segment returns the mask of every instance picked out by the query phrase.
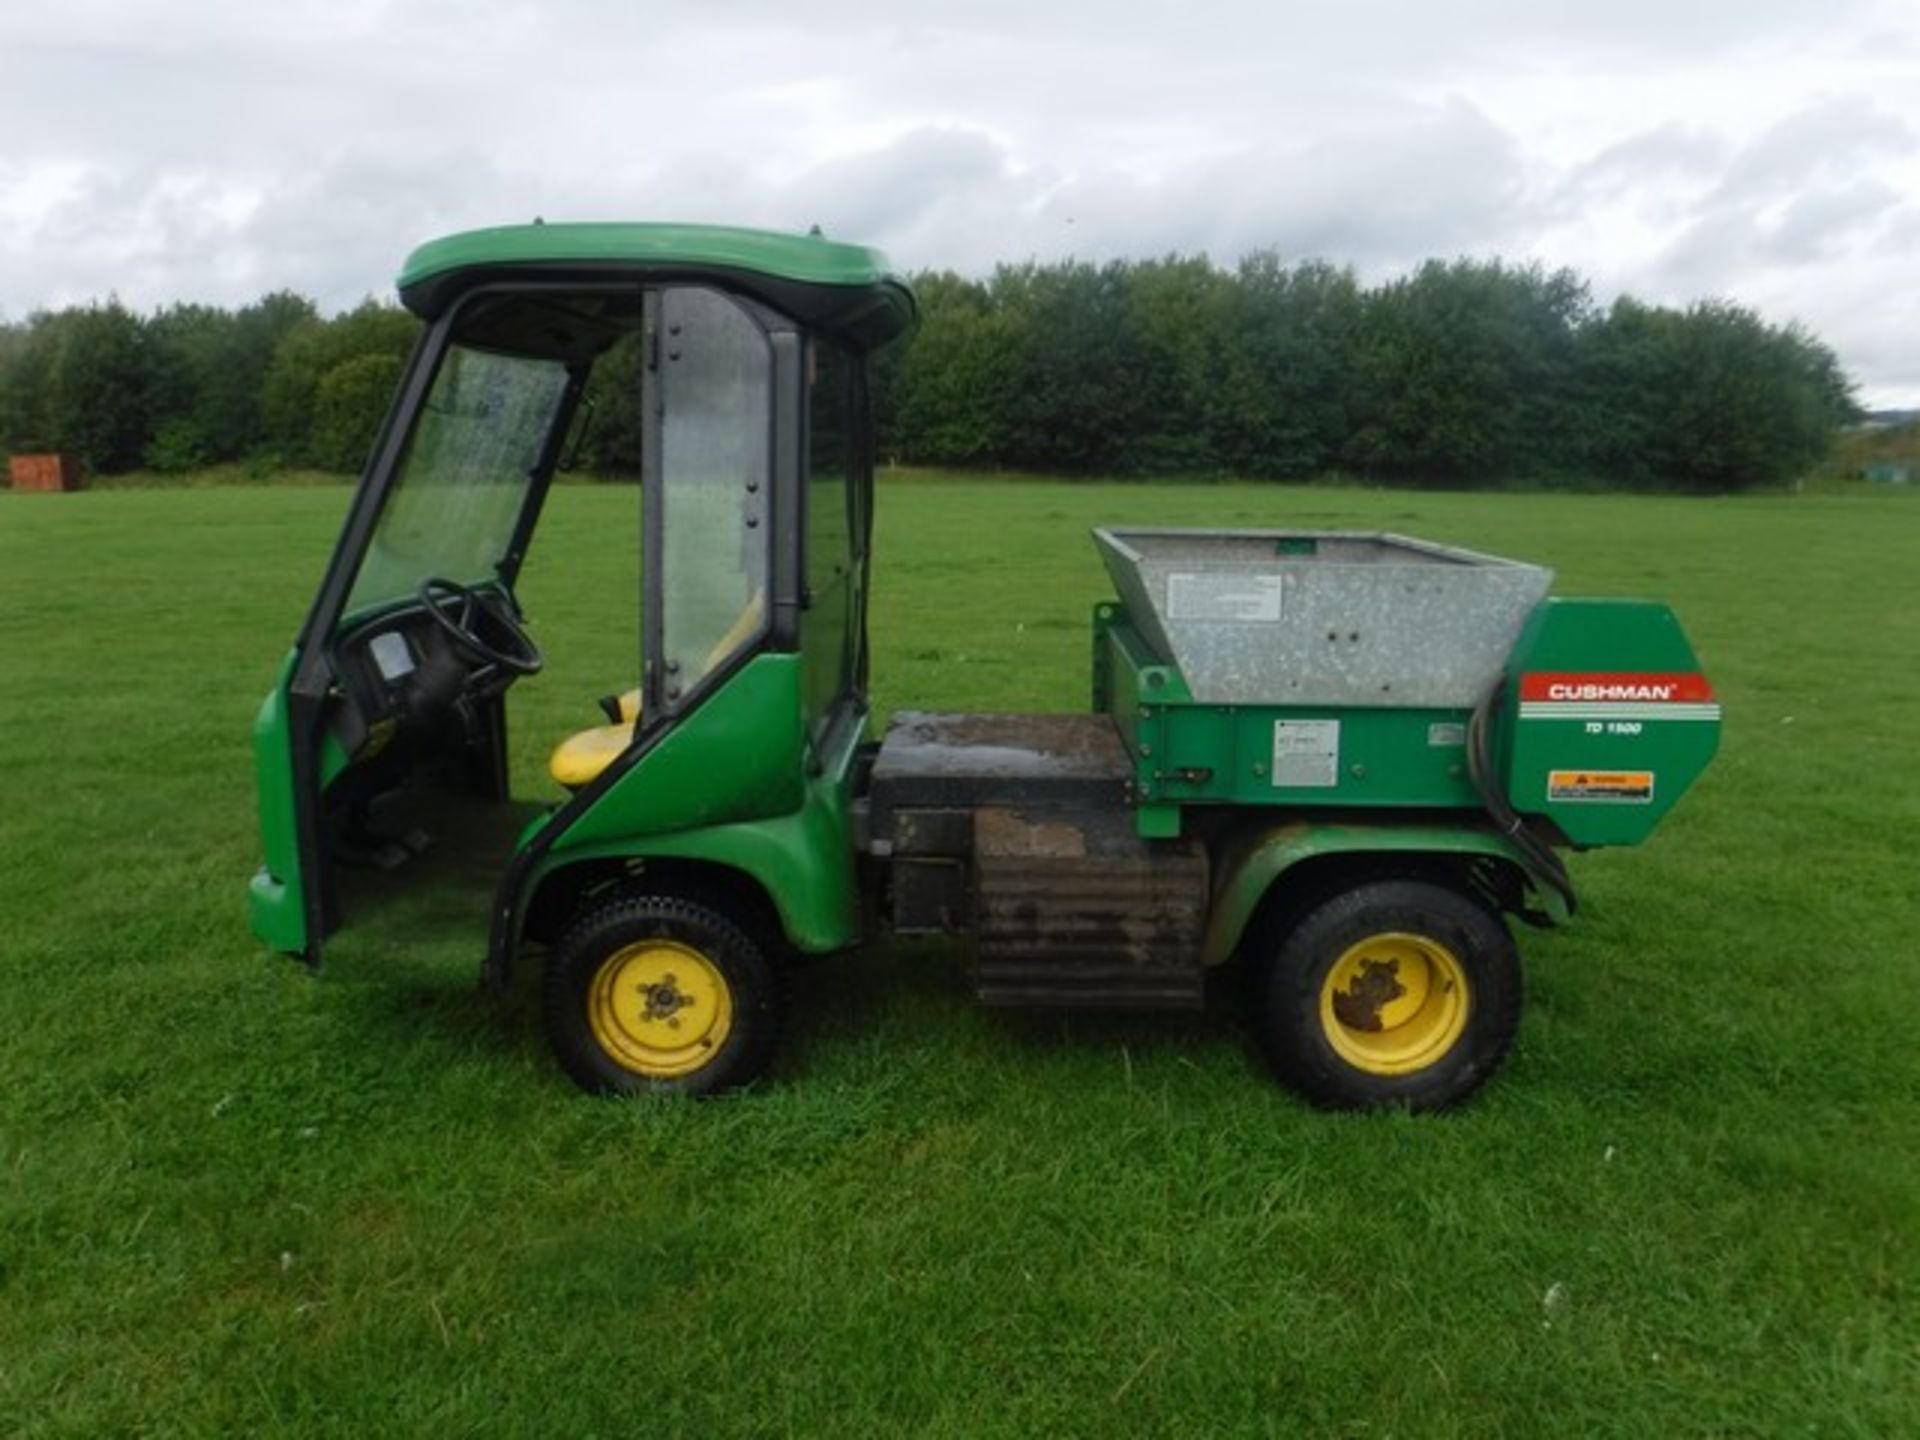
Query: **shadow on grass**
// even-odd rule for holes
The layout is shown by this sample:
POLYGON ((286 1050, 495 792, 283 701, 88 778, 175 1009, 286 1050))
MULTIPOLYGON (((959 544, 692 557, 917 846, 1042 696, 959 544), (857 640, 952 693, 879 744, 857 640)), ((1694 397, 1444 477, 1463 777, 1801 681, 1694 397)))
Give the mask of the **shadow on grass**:
MULTIPOLYGON (((546 1057, 539 989, 543 952, 530 945, 504 989, 485 988, 480 979, 494 891, 520 833, 543 808, 535 804, 487 805, 462 797, 437 796, 401 817, 382 814, 379 823, 389 832, 418 827, 434 840, 421 854, 394 869, 340 869, 341 929, 329 940, 323 984, 355 1048, 404 1054, 410 1063, 491 1059, 524 1063, 546 1057)), ((973 999, 965 945, 957 939, 907 940, 882 935, 864 946, 832 956, 804 958, 788 968, 788 1025, 771 1079, 778 1086, 898 1061, 903 1065, 1001 1063, 1040 1071, 1185 1062, 1215 1067, 1224 1055, 1248 1058, 1243 984, 1235 973, 1214 975, 1203 1010, 1192 1011, 988 1010, 973 999)))
POLYGON ((318 978, 357 1048, 405 1053, 411 1062, 525 1055, 533 1038, 523 983, 498 992, 481 984, 494 891, 524 828, 546 807, 525 801, 491 805, 466 796, 435 794, 409 797, 404 807, 382 806, 373 817, 377 833, 396 838, 416 831, 431 843, 395 867, 336 865, 340 926, 326 941, 324 973, 318 978))
POLYGON ((1211 975, 1204 1008, 1193 1010, 998 1009, 981 1006, 973 996, 965 944, 959 940, 908 940, 883 936, 858 951, 805 963, 796 969, 792 985, 792 1044, 778 1074, 798 1080, 817 1062, 831 1069, 836 1046, 892 1046, 918 1063, 999 1063, 1042 1071, 1059 1064, 1073 1070, 1107 1064, 1217 1063, 1225 1056, 1253 1061, 1246 1026, 1246 987, 1239 971, 1227 970, 1211 975))

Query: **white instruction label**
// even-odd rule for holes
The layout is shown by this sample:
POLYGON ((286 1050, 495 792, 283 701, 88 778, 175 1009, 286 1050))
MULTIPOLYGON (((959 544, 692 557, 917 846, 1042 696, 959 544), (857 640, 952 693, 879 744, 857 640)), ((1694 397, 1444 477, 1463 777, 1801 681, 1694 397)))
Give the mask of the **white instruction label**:
POLYGON ((1274 623, 1282 619, 1282 575, 1175 572, 1166 577, 1166 612, 1168 619, 1186 621, 1219 621, 1243 623, 1274 623))
POLYGON ((375 636, 369 643, 368 649, 383 679, 394 682, 413 672, 416 667, 405 637, 397 631, 388 631, 375 636))
POLYGON ((1272 784, 1277 787, 1332 787, 1338 784, 1340 722, 1336 720, 1275 721, 1273 733, 1272 784))

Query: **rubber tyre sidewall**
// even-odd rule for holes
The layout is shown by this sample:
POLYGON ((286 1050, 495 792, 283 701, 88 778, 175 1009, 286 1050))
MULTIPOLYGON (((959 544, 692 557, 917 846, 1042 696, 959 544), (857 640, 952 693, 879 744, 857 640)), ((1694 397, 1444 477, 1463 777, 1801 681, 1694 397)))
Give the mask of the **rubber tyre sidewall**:
POLYGON ((543 998, 548 1037, 562 1068, 581 1088, 596 1094, 712 1094, 746 1085, 764 1073, 777 1041, 782 1011, 777 977, 763 952, 744 931, 713 909, 687 900, 642 896, 610 901, 586 913, 571 927, 547 960, 543 998), (713 1058, 697 1071, 674 1077, 648 1077, 617 1063, 594 1037, 587 1017, 587 996, 595 975, 610 955, 639 941, 673 940, 699 950, 720 972, 732 994, 733 1026, 713 1058))
POLYGON ((1524 997, 1518 953, 1503 921, 1473 897, 1427 880, 1387 880, 1363 884, 1330 897, 1306 912, 1274 948, 1259 994, 1259 1036, 1269 1062, 1282 1081, 1318 1105, 1339 1110, 1400 1106, 1421 1111, 1442 1109, 1466 1099, 1496 1071, 1511 1047, 1524 997), (1468 1020, 1459 1040, 1434 1064, 1405 1075, 1381 1075, 1354 1066, 1335 1050, 1324 1032, 1319 1000, 1328 972, 1347 949, 1370 935, 1401 931, 1429 937, 1447 946, 1462 966, 1469 994, 1468 1020))

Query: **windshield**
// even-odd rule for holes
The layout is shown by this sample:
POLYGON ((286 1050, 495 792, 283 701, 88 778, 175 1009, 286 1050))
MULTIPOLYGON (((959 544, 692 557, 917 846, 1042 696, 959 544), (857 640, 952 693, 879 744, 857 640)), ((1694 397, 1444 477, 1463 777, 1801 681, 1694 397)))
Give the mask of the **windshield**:
POLYGON ((434 576, 472 585, 497 579, 568 378, 561 361, 497 354, 456 345, 447 352, 421 409, 346 605, 348 615, 414 595, 422 580, 434 576))

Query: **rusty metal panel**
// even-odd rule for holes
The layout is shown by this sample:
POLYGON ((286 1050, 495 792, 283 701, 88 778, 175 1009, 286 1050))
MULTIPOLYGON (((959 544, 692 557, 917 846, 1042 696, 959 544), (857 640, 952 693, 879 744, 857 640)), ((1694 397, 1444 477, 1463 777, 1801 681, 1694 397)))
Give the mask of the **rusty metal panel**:
POLYGON ((895 857, 916 856, 938 856, 963 857, 970 855, 973 848, 973 811, 963 808, 915 808, 892 811, 891 852, 895 857))
POLYGON ((1129 811, 998 807, 976 813, 973 906, 975 986, 982 1002, 998 1005, 1135 1007, 1196 1007, 1202 1003, 1205 982, 1199 954, 1208 898, 1208 868, 1204 848, 1192 841, 1144 841, 1135 834, 1129 811))

